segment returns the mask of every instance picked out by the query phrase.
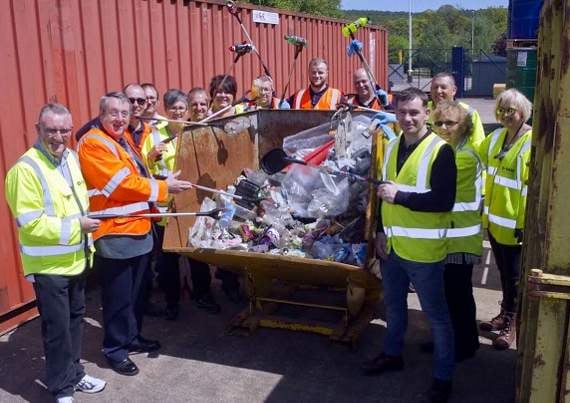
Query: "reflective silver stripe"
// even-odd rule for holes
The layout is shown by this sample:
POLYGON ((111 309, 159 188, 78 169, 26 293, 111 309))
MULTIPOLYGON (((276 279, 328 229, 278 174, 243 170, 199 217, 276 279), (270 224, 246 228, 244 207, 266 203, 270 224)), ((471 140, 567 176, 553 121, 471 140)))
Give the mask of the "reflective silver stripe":
POLYGON ((490 134, 491 138, 490 143, 489 141, 488 156, 487 166, 489 164, 489 160, 490 162, 494 156, 493 154, 493 150, 496 143, 503 130, 507 130, 505 129, 499 128, 490 134))
POLYGON ((438 144, 443 142, 443 140, 437 136, 434 135, 430 143, 426 148, 421 158, 416 177, 416 187, 421 190, 426 189, 427 192, 430 189, 427 187, 428 177, 428 167, 431 155, 434 149, 438 144))
POLYGON ((447 237, 450 238, 466 237, 469 236, 476 235, 480 234, 481 230, 481 224, 477 224, 469 227, 457 228, 451 228, 447 230, 447 237))
POLYGON ((108 181, 102 190, 102 194, 108 197, 113 193, 120 184, 130 173, 129 167, 124 167, 115 173, 112 178, 108 181))
POLYGON ((87 194, 88 196, 89 197, 101 195, 103 195, 103 193, 99 190, 95 188, 88 190, 87 194))
POLYGON ((383 180, 386 181, 387 179, 387 170, 388 164, 392 151, 397 143, 400 141, 400 137, 396 137, 389 142, 386 149, 384 158, 384 162, 383 166, 382 171, 383 180))
POLYGON ((488 167, 488 174, 493 176, 494 175, 496 174, 497 168, 498 167, 490 167, 492 166, 488 167))
POLYGON ((71 245, 45 246, 28 246, 20 245, 21 252, 29 256, 48 256, 61 255, 65 254, 78 252, 83 250, 83 243, 71 245))
POLYGON ((523 166, 522 160, 523 158, 523 154, 530 149, 531 145, 531 140, 530 138, 525 141, 525 142, 521 148, 518 155, 517 162, 517 179, 520 183, 521 181, 522 172, 523 166))
POLYGON ((62 220, 61 231, 59 243, 61 245, 68 245, 71 235, 72 218, 65 218, 63 219, 62 220))
POLYGON ((157 201, 158 197, 159 189, 157 181, 153 179, 150 179, 151 193, 149 198, 148 201, 153 202, 157 201))
POLYGON ((132 203, 121 206, 108 208, 103 210, 96 211, 92 211, 91 214, 95 215, 104 214, 117 214, 119 215, 124 214, 128 214, 138 212, 144 210, 148 210, 149 206, 147 202, 135 202, 137 203, 132 203))
POLYGON ((168 206, 159 206, 157 207, 159 212, 162 213, 168 212, 169 209, 168 206))
POLYGON ((80 139, 80 144, 87 139, 90 138, 96 139, 100 141, 105 144, 108 149, 118 158, 119 157, 119 153, 116 146, 113 141, 110 140, 98 134, 94 133, 88 133, 87 135, 83 136, 81 140, 80 139))
POLYGON ((41 184, 43 192, 44 198, 44 210, 46 215, 56 217, 54 202, 49 189, 48 184, 46 179, 38 164, 31 158, 27 156, 23 156, 18 160, 29 165, 35 172, 37 177, 41 184))
POLYGON ((528 189, 527 185, 526 187, 525 185, 522 190, 521 194, 523 197, 527 197, 528 189))
POLYGON ((295 97, 295 109, 301 109, 301 101, 303 97, 306 90, 304 89, 303 89, 299 91, 295 97))
POLYGON ((417 239, 441 239, 445 238, 448 229, 436 229, 414 228, 410 228, 395 226, 385 228, 385 231, 388 236, 397 236, 410 238, 417 239))
POLYGON ((414 186, 399 184, 397 182, 396 186, 399 191, 411 192, 420 193, 425 193, 429 192, 430 189, 420 188, 416 187, 418 186, 414 186))
POLYGON ((489 212, 489 208, 488 206, 484 206, 483 212, 484 214, 488 214, 489 212))
POLYGON ((480 204, 481 204, 480 200, 476 202, 463 202, 455 203, 452 210, 454 212, 478 211, 480 208, 480 204))
POLYGON ((335 109, 339 99, 340 93, 338 90, 334 89, 332 89, 331 103, 330 107, 332 108, 330 109, 335 109))
POLYGON ((513 189, 520 190, 522 189, 522 183, 516 180, 517 179, 512 179, 497 175, 497 176, 494 177, 494 183, 497 184, 513 189))
POLYGON ((511 219, 502 217, 492 214, 488 214, 489 220, 491 222, 500 226, 512 229, 516 229, 516 220, 511 219))
POLYGON ((478 169, 477 178, 475 182, 475 198, 473 202, 456 202, 453 207, 452 212, 478 211, 480 209, 481 205, 482 196, 481 192, 482 184, 482 178, 480 169, 482 164, 478 163, 478 169))
POLYGON ((40 217, 44 212, 43 208, 39 210, 34 210, 21 214, 17 217, 16 216, 16 220, 18 227, 21 227, 40 217))

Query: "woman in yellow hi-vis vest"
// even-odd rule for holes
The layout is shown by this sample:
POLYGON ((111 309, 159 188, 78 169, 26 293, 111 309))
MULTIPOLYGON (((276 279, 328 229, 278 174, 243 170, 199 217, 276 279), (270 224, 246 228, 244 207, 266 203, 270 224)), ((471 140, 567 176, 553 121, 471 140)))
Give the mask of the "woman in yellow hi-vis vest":
POLYGON ((438 135, 454 147, 457 170, 457 185, 455 202, 451 215, 451 227, 447 232, 447 257, 445 262, 444 281, 447 301, 454 333, 456 362, 472 357, 479 347, 478 332, 476 320, 476 308, 472 286, 473 265, 479 263, 482 252, 482 227, 481 214, 482 192, 482 165, 478 154, 472 142, 472 120, 465 108, 458 101, 441 101, 432 114, 434 127, 438 135))
POLYGON ((498 349, 507 349, 515 339, 518 284, 520 276, 520 261, 522 246, 524 221, 527 193, 532 128, 526 123, 531 116, 532 104, 524 95, 515 89, 509 89, 498 96, 495 110, 497 119, 504 127, 492 132, 480 145, 480 155, 483 163, 486 167, 485 198, 483 217, 483 226, 488 229, 491 246, 500 275, 503 294, 500 313, 489 321, 480 323, 480 329, 488 331, 500 331, 499 337, 494 340, 493 345, 498 349))

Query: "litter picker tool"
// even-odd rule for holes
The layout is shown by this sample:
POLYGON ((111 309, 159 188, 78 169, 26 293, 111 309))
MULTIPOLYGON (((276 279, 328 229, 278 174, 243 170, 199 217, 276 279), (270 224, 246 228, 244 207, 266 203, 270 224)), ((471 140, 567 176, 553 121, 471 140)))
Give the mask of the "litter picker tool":
MULTIPOLYGON (((232 71, 235 65, 242 56, 255 50, 255 47, 251 43, 241 42, 243 43, 238 43, 231 46, 229 48, 230 51, 235 53, 236 55, 223 77, 222 81, 219 84, 216 89, 218 90, 223 87, 223 85, 228 77, 232 71)), ((214 95, 215 97, 215 92, 214 95)))
POLYGON ((251 44, 253 48, 254 53, 258 56, 260 62, 266 75, 271 77, 271 74, 267 66, 262 59, 260 53, 254 45, 250 35, 242 22, 241 18, 239 14, 240 13, 240 9, 235 2, 230 0, 226 4, 231 15, 235 17, 239 24, 249 44, 251 44))
POLYGON ((355 33, 361 28, 366 26, 369 21, 369 17, 361 17, 351 23, 347 24, 341 29, 343 36, 352 39, 347 49, 347 53, 350 58, 354 54, 356 54, 361 62, 366 73, 374 94, 380 104, 383 105, 385 104, 376 90, 381 87, 378 85, 369 65, 362 52, 363 44, 355 38, 355 33))
POLYGON ((292 77, 294 71, 296 66, 296 61, 303 48, 308 46, 307 40, 303 37, 292 35, 285 35, 284 37, 287 42, 292 45, 295 46, 295 50, 294 57, 292 64, 289 71, 289 75, 287 81, 280 98, 279 105, 283 102, 292 77))
MULTIPOLYGON (((264 155, 261 160, 260 165, 263 171, 268 174, 272 175, 282 170, 292 163, 307 165, 305 161, 293 158, 289 156, 280 148, 275 148, 264 155)), ((383 184, 384 182, 372 178, 359 175, 346 171, 338 170, 327 167, 316 167, 315 168, 325 173, 349 177, 356 180, 368 182, 377 186, 383 184)))
POLYGON ((99 214, 88 214, 87 217, 101 220, 105 219, 122 218, 130 217, 139 218, 151 218, 174 217, 186 217, 190 216, 201 217, 210 217, 216 220, 220 218, 223 212, 223 209, 213 209, 213 210, 202 212, 173 212, 167 213, 144 213, 122 214, 103 213, 99 214))

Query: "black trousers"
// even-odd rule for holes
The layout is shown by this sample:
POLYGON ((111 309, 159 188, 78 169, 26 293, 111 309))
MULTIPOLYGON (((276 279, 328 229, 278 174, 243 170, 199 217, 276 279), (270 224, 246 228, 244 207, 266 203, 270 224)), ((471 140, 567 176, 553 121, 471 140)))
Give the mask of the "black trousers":
POLYGON ((41 322, 42 339, 46 361, 46 382, 48 390, 56 397, 73 396, 74 387, 85 374, 83 367, 80 363, 82 332, 82 322, 85 311, 85 291, 86 274, 75 276, 44 275, 36 274, 34 285, 41 322))
POLYGON ((109 360, 120 362, 126 359, 128 355, 128 346, 132 343, 136 343, 141 331, 144 304, 143 279, 149 263, 150 253, 127 259, 111 259, 95 255, 94 264, 100 275, 102 290, 103 323, 104 327, 103 353, 109 360))
POLYGON ((489 232, 489 238, 491 246, 500 275, 503 297, 501 305, 504 311, 511 313, 517 312, 517 302, 518 286, 520 278, 520 272, 522 245, 505 245, 497 242, 489 232))
MULTIPOLYGON (((166 303, 169 308, 178 305, 180 300, 180 291, 181 287, 179 261, 180 255, 173 253, 163 252, 161 248, 164 236, 164 227, 156 225, 157 242, 155 244, 161 249, 156 251, 157 259, 156 270, 158 274, 158 283, 165 295, 166 303)), ((205 263, 192 259, 188 259, 190 265, 193 296, 197 300, 210 292, 211 276, 209 266, 205 263)))
POLYGON ((444 279, 446 297, 450 316, 454 332, 455 348, 456 356, 460 356, 472 353, 479 348, 478 331, 476 320, 476 307, 473 295, 472 280, 473 264, 445 264, 444 279))

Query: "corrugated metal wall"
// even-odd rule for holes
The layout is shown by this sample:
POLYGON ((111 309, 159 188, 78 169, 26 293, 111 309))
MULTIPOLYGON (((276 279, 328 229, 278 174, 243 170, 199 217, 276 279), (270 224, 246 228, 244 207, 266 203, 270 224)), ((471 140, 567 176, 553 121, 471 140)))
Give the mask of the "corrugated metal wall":
MULTIPOLYGON (((7 170, 36 139, 34 125, 39 108, 48 100, 56 100, 69 106, 76 128, 97 114, 98 100, 107 91, 120 89, 128 82, 154 82, 161 93, 170 88, 190 89, 195 86, 207 86, 211 77, 226 71, 234 56, 228 49, 232 44, 245 40, 237 20, 230 14, 222 1, 96 0, 1 0, 0 25, 0 167, 3 178, 7 170)), ((352 93, 351 72, 360 65, 356 57, 349 59, 344 51, 349 41, 339 33, 344 21, 280 12, 279 25, 257 24, 252 21, 252 5, 243 5, 240 16, 275 80, 277 92, 281 93, 293 59, 294 48, 282 39, 285 34, 300 35, 308 40, 309 46, 301 53, 290 88, 291 92, 307 85, 307 64, 311 57, 320 56, 330 61, 330 85, 352 93)), ((0 243, 0 258, 3 263, 0 272, 0 332, 17 323, 19 318, 28 317, 35 313, 28 311, 7 321, 7 314, 33 299, 33 291, 21 276, 14 226, 3 197, 0 213, 0 223, 5 230, 4 241, 0 243)), ((364 45, 364 51, 380 84, 387 85, 387 31, 378 27, 368 27, 357 34, 364 45)), ((262 72, 260 63, 252 53, 241 58, 233 72, 238 81, 238 95, 248 89, 253 78, 262 72)), ((4 193, 3 180, 0 191, 4 193)))

